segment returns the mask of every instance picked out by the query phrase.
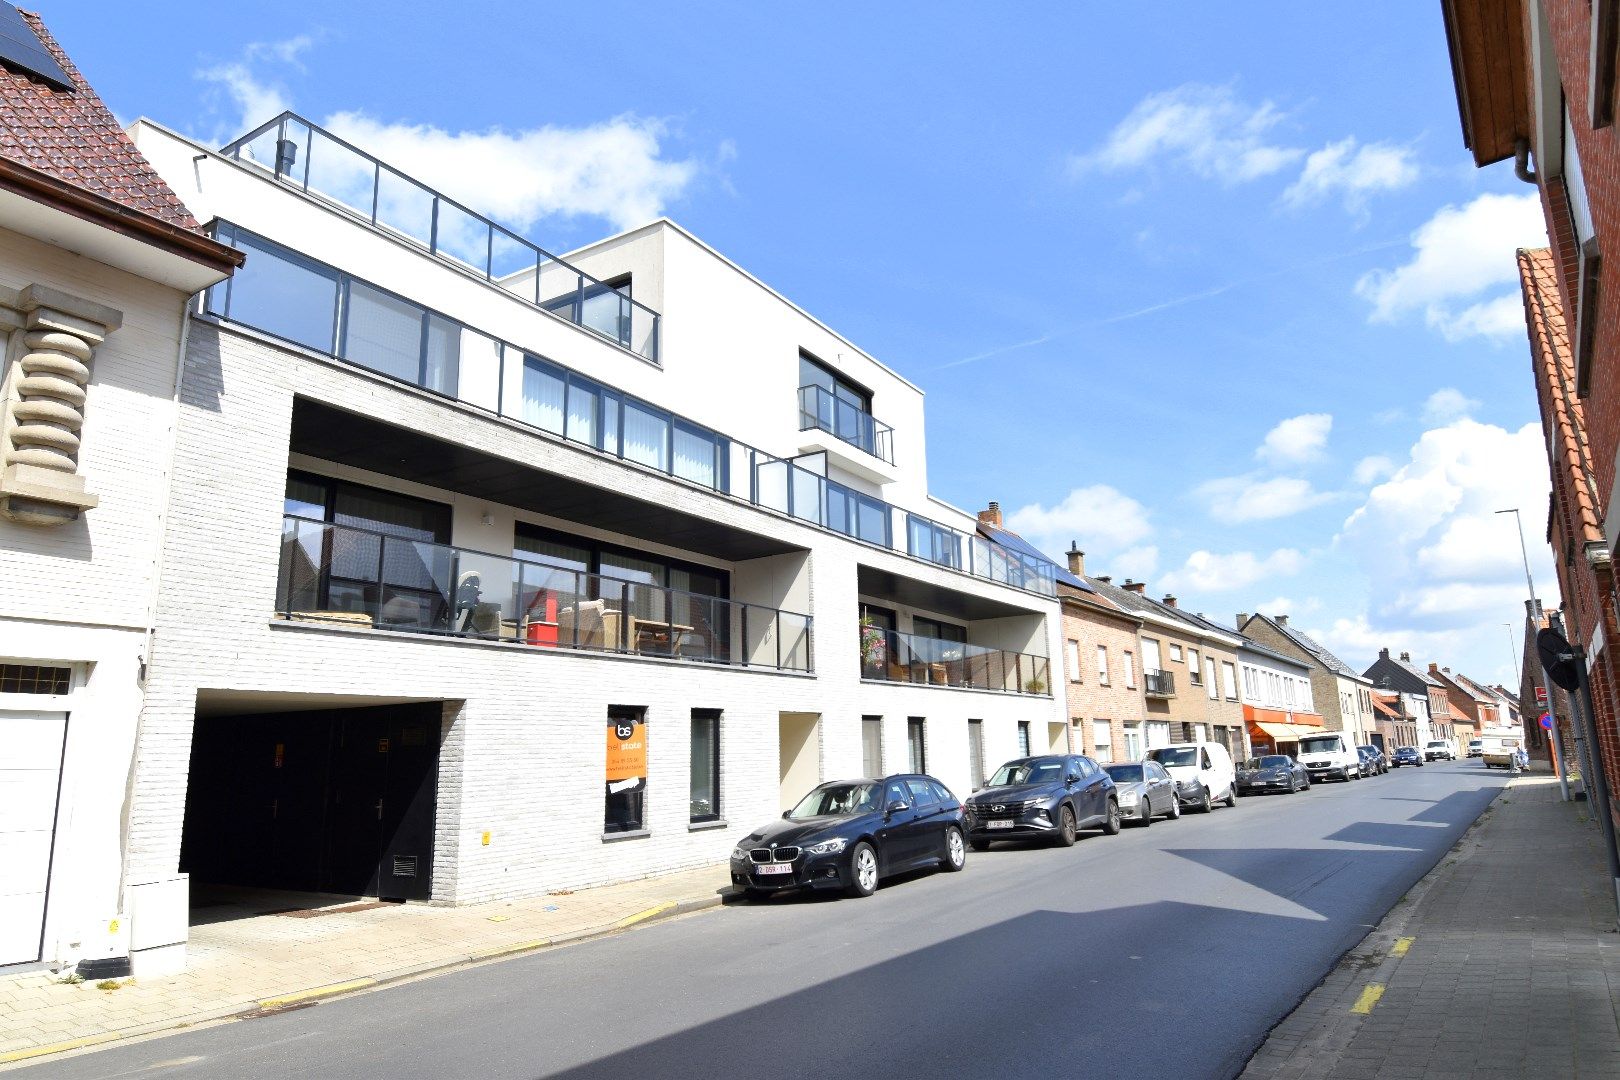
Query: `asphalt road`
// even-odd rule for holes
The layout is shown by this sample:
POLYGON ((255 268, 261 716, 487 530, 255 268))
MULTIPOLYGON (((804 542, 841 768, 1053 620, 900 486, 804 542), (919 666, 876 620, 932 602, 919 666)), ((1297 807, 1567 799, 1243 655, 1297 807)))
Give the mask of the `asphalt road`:
POLYGON ((887 884, 870 900, 785 897, 759 904, 740 903, 598 940, 308 1007, 40 1064, 25 1072, 41 1078, 185 1077, 502 1078, 881 1078, 1228 1077, 1236 1075, 1266 1034, 1447 850, 1496 795, 1506 777, 1473 762, 1431 764, 1351 784, 1320 785, 1296 796, 1251 797, 1228 809, 1106 837, 1091 832, 1070 850, 1003 845, 970 857, 962 875, 923 872, 887 884))

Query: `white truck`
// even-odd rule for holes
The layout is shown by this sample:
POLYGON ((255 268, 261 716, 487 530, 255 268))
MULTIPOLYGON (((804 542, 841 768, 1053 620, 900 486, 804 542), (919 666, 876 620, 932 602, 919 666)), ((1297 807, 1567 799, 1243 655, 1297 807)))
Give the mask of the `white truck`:
POLYGON ((1506 769, 1512 768, 1522 745, 1522 740, 1518 735, 1487 732, 1481 735, 1482 749, 1481 757, 1486 768, 1500 767, 1506 769))
POLYGON ((1306 768, 1312 784, 1332 777, 1348 781, 1364 778, 1359 754, 1342 733, 1325 733, 1302 736, 1299 741, 1298 761, 1306 768))

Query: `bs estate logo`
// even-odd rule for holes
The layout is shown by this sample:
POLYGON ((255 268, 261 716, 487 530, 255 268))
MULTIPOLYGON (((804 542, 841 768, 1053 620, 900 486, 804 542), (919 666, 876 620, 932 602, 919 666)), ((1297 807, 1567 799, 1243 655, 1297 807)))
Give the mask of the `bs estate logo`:
POLYGON ((618 739, 622 741, 626 741, 632 738, 635 732, 635 727, 633 722, 628 720, 620 720, 615 727, 615 734, 618 739))

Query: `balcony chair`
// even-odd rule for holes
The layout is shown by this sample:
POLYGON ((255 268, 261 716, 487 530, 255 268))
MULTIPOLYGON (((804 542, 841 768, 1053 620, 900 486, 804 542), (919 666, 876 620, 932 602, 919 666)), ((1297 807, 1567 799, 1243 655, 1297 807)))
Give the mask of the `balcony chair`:
POLYGON ((595 649, 618 648, 621 612, 607 610, 605 600, 596 599, 561 609, 557 615, 559 644, 595 649))
POLYGON ((470 569, 459 576, 451 631, 457 635, 484 638, 498 638, 502 627, 500 604, 481 601, 481 573, 470 569))

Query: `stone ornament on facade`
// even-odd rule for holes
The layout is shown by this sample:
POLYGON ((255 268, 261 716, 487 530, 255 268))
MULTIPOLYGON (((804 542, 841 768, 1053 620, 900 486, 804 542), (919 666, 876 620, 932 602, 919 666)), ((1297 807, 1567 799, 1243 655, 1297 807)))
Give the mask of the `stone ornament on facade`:
POLYGON ((0 514, 13 521, 41 526, 69 523, 98 504, 98 497, 86 490, 85 479, 79 472, 79 455, 86 397, 96 349, 122 323, 122 313, 116 309, 35 283, 17 292, 0 291, 0 331, 7 339, 0 435, 0 514))

